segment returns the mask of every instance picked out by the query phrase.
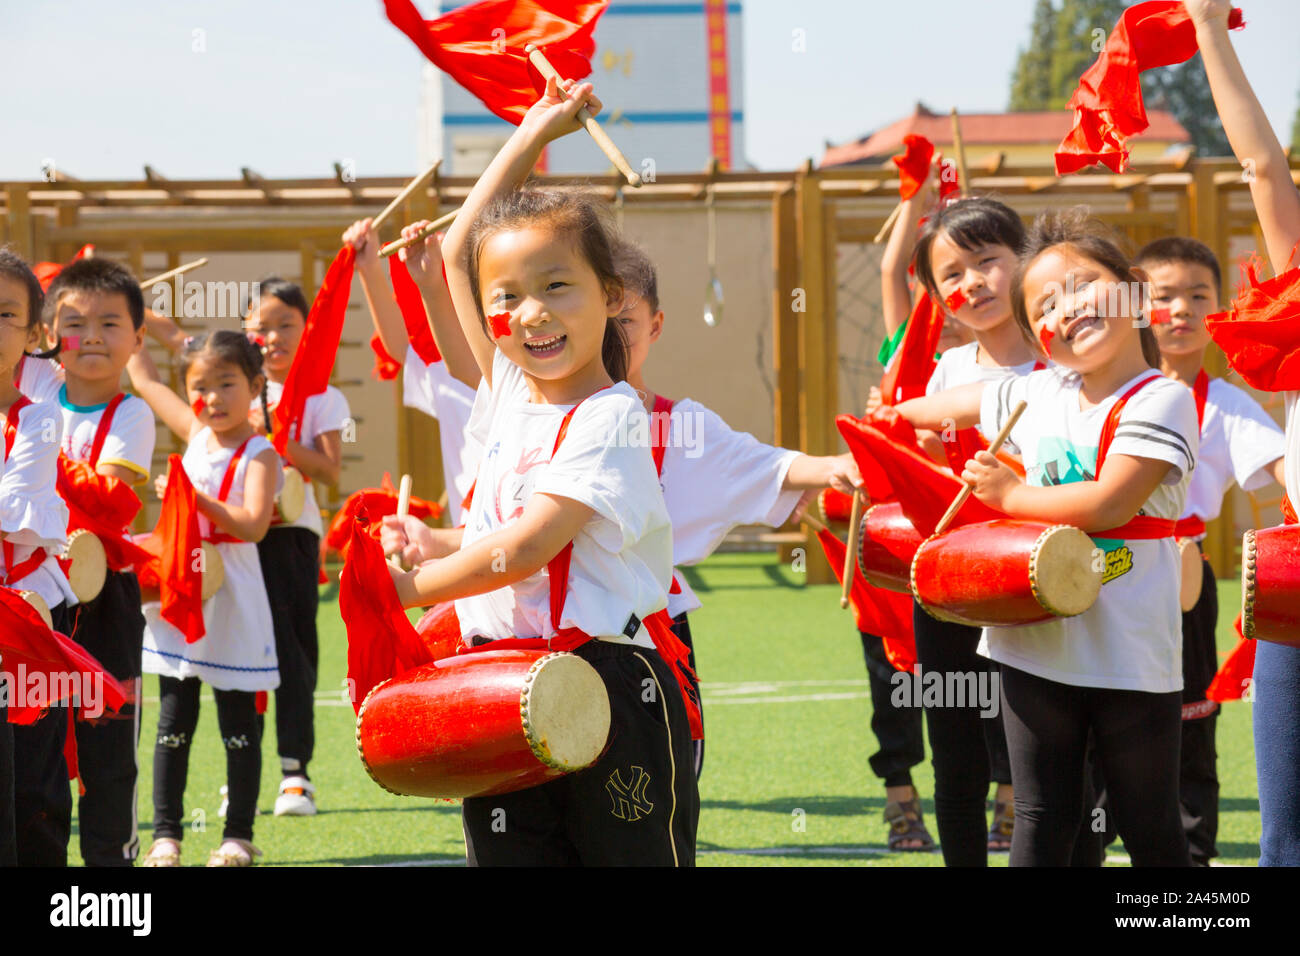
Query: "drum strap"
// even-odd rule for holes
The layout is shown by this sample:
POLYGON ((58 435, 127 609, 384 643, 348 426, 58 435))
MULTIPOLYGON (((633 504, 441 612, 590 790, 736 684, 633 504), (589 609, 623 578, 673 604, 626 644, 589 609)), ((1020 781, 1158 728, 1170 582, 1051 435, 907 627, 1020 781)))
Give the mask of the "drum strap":
MULTIPOLYGON (((1105 539, 1150 540, 1175 536, 1176 519, 1165 519, 1143 515, 1138 515, 1123 525, 1115 528, 1090 533, 1090 537, 1105 539)), ((1095 474, 1100 475, 1102 466, 1119 424, 1123 409, 1129 399, 1148 384, 1163 377, 1157 373, 1138 382, 1122 395, 1109 411, 1100 439, 1095 474)))
MULTIPOLYGON (((650 428, 651 449, 657 473, 662 480, 664 459, 671 426, 671 413, 675 402, 661 395, 656 395, 651 415, 650 428), (660 422, 664 423, 661 429, 660 422)), ((683 591, 674 571, 669 591, 670 594, 678 594, 683 591)))
POLYGON ((103 446, 110 431, 113 418, 118 407, 126 397, 124 393, 119 392, 108 403, 102 414, 98 425, 88 461, 93 468, 97 467, 103 446))
MULTIPOLYGON (((29 557, 15 565, 14 558, 15 546, 7 539, 0 543, 6 570, 0 580, 0 585, 7 586, 24 578, 37 569, 45 560, 47 555, 45 549, 37 547, 29 557)), ((4 425, 4 459, 7 463, 16 439, 20 412, 33 403, 26 395, 21 395, 10 407, 6 413, 4 425)))
POLYGON ((1281 504, 1281 508, 1283 517, 1283 523, 1289 525, 1294 525, 1300 523, 1293 505, 1288 495, 1284 492, 1281 504))
MULTIPOLYGON (((238 465, 247 447, 253 436, 249 436, 235 451, 226 468, 217 496, 217 500, 224 503, 227 499, 232 487, 238 465)), ((218 530, 214 527, 206 539, 214 543, 244 543, 242 539, 223 531, 218 530)))

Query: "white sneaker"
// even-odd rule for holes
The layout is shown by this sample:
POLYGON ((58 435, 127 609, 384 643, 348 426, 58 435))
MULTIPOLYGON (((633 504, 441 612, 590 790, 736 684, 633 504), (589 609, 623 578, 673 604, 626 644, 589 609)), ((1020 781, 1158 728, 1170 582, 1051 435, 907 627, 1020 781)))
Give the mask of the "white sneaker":
POLYGON ((294 815, 308 816, 317 814, 317 809, 314 801, 315 787, 308 779, 299 774, 282 778, 274 810, 275 816, 294 815))

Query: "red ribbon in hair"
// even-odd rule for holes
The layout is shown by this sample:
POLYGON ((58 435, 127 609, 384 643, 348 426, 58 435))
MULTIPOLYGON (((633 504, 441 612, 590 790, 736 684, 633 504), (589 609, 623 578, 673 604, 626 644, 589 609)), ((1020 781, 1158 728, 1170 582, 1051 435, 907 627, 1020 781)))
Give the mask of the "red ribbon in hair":
MULTIPOLYGON (((1119 174, 1126 168, 1129 154, 1127 139, 1145 131, 1149 125, 1141 91, 1140 74, 1145 70, 1185 62, 1198 52, 1195 27, 1181 0, 1152 0, 1126 8, 1096 62, 1085 71, 1068 105, 1076 111, 1075 125, 1055 153, 1057 175, 1063 175, 1100 162, 1119 174)), ((1245 26, 1240 9, 1233 8, 1229 18, 1230 30, 1245 26)))
POLYGON ((462 7, 432 21, 425 21, 410 0, 385 0, 385 14, 436 66, 483 102, 492 113, 516 126, 545 89, 540 77, 531 67, 524 48, 529 42, 543 48, 549 61, 563 78, 578 80, 591 73, 590 59, 595 52, 594 31, 596 22, 607 6, 606 0, 486 0, 462 7))
POLYGON ((306 327, 285 382, 281 397, 272 414, 274 425, 272 441, 278 453, 285 456, 291 428, 296 428, 296 438, 300 438, 307 399, 327 389, 339 346, 351 288, 355 250, 346 244, 331 262, 306 321, 306 327))
POLYGON ((1229 364, 1253 388, 1269 391, 1300 390, 1300 266, 1264 282, 1258 280, 1259 260, 1253 260, 1244 267, 1244 284, 1228 311, 1207 317, 1206 326, 1215 342, 1226 353, 1229 364))

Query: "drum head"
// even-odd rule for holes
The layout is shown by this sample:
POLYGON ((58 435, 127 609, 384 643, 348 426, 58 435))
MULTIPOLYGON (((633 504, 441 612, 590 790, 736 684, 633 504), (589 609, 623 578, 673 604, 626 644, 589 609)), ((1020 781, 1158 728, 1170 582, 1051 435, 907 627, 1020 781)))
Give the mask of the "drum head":
POLYGON ((306 486, 304 477, 300 471, 290 466, 283 469, 284 484, 277 498, 277 506, 280 517, 286 523, 291 524, 299 519, 302 514, 305 504, 306 486))
POLYGON ((588 662, 574 654, 556 653, 541 658, 532 667, 521 697, 521 716, 526 737, 535 757, 547 766, 566 771, 580 770, 594 763, 603 750, 610 730, 610 711, 608 697, 603 680, 588 662))
POLYGON ((1181 569, 1180 588, 1180 606, 1184 613, 1191 611, 1199 601, 1204 577, 1204 563, 1198 543, 1187 538, 1178 542, 1181 569))
POLYGON ((23 600, 27 601, 38 613, 46 625, 52 629, 52 617, 49 608, 47 604, 40 594, 34 591, 21 591, 20 596, 23 600))
POLYGON ((71 589, 79 602, 83 604, 93 601, 101 592, 105 583, 108 568, 105 550, 101 541, 95 534, 85 529, 78 529, 69 535, 66 555, 69 563, 67 576, 71 589))
POLYGON ((201 594, 201 599, 206 601, 218 592, 224 583, 224 563, 220 553, 216 546, 208 541, 202 541, 202 548, 203 567, 201 594))
POLYGON ((1030 566, 1030 582, 1035 596, 1044 609, 1057 616, 1065 617, 1077 615, 1087 610, 1095 603, 1101 589, 1104 563, 1094 559, 1096 547, 1091 538, 1081 530, 1070 526, 1060 525, 1048 529, 1036 540, 1030 566))

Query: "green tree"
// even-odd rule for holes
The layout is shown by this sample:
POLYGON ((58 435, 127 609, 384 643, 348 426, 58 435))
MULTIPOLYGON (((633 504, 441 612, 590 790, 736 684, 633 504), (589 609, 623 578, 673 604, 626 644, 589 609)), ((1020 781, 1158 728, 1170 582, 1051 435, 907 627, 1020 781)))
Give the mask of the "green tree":
POLYGON ((1064 0, 1055 20, 1055 31, 1051 54, 1051 96, 1048 103, 1049 109, 1065 109, 1077 85, 1079 77, 1096 59, 1127 4, 1122 0, 1064 0))
POLYGON ((1142 85, 1144 104, 1148 110, 1163 109, 1170 111, 1187 131, 1199 156, 1232 156, 1232 151, 1220 121, 1200 55, 1184 63, 1143 72, 1142 85))
POLYGON ((1020 50, 1016 67, 1013 75, 1009 111, 1032 111, 1049 109, 1052 98, 1052 52, 1057 14, 1051 0, 1037 0, 1032 21, 1028 47, 1020 50))

